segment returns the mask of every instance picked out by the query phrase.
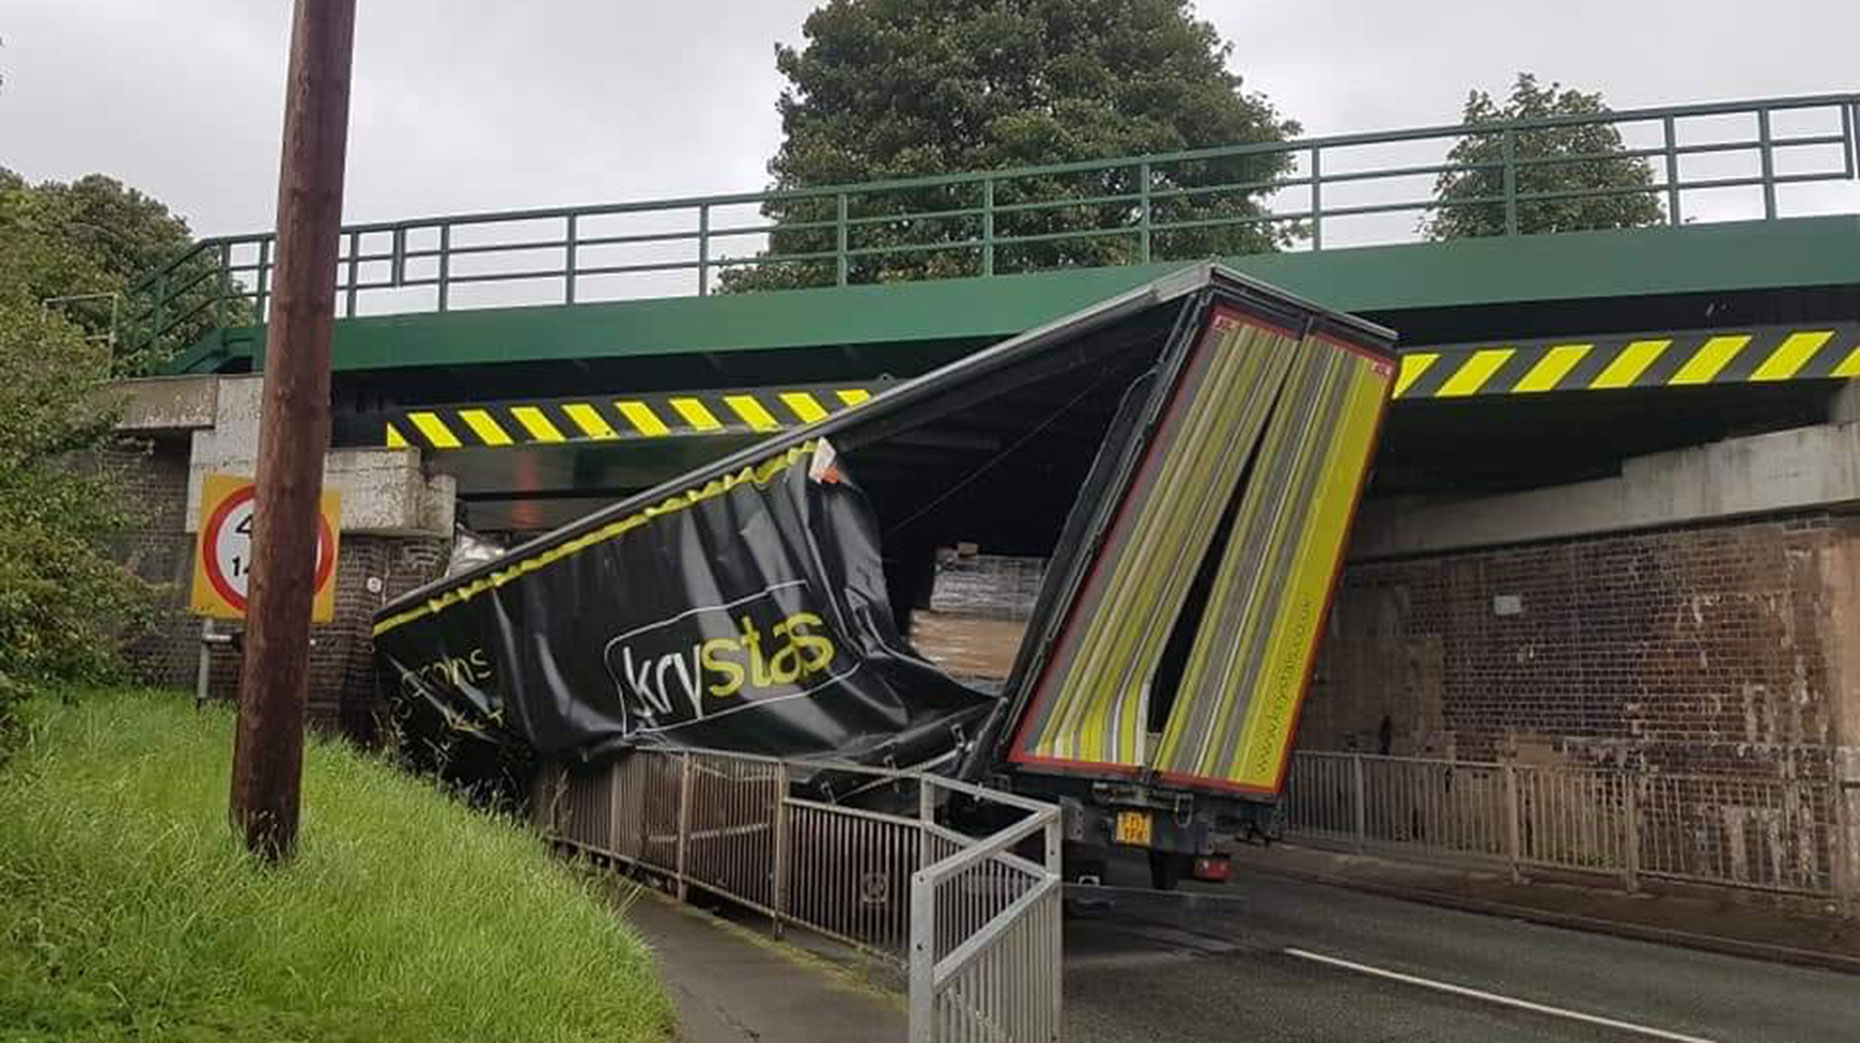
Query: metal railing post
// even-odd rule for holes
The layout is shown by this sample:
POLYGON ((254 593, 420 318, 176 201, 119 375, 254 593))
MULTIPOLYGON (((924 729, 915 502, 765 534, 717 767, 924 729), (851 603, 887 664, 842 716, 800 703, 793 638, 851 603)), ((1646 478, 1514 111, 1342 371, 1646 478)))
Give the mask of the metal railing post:
POLYGON ((348 269, 344 316, 352 318, 356 314, 359 278, 360 233, 352 231, 348 233, 348 269))
POLYGON ((578 246, 578 214, 571 214, 567 216, 564 278, 565 282, 565 304, 573 305, 576 301, 576 277, 578 246))
POLYGON ((617 759, 609 765, 609 794, 610 810, 606 833, 608 850, 616 855, 624 855, 625 851, 621 842, 624 826, 624 790, 622 784, 622 762, 617 759))
POLYGON ((230 242, 223 242, 220 247, 217 280, 217 297, 214 304, 213 312, 216 323, 223 326, 226 322, 226 305, 233 297, 233 282, 231 274, 231 253, 232 247, 230 242))
POLYGON ((449 292, 451 230, 450 224, 441 224, 439 232, 439 254, 437 264, 437 311, 443 313, 448 310, 449 292))
POLYGON ((790 844, 788 817, 788 774, 786 762, 776 762, 777 775, 773 809, 773 845, 771 893, 771 906, 774 934, 779 939, 783 936, 788 905, 790 844))
POLYGON ((688 897, 687 872, 687 859, 693 784, 693 762, 691 753, 680 754, 681 767, 675 862, 675 875, 677 896, 681 902, 688 897))
POLYGON ((1312 222, 1312 247, 1314 251, 1322 250, 1322 207, 1321 150, 1315 145, 1310 151, 1311 190, 1310 194, 1312 222))
POLYGON ((1365 850, 1367 817, 1366 810, 1366 794, 1363 761, 1361 753, 1353 753, 1351 757, 1353 800, 1353 832, 1355 849, 1360 853, 1365 850))
POLYGON ((392 255, 390 279, 395 288, 401 287, 405 281, 406 251, 406 226, 396 226, 393 231, 391 251, 392 255))
POLYGON ((1515 132, 1507 128, 1503 137, 1503 151, 1504 161, 1503 174, 1506 236, 1514 236, 1519 234, 1518 187, 1515 132))
POLYGON ((698 296, 708 296, 708 269, 710 265, 709 242, 709 230, 710 208, 709 204, 701 204, 698 209, 697 243, 698 255, 697 262, 698 284, 698 296))
POLYGON ((1664 142, 1664 156, 1669 218, 1669 223, 1674 226, 1682 225, 1678 169, 1678 162, 1675 118, 1670 115, 1663 118, 1664 142))
POLYGON ((910 1043, 932 1043, 934 1038, 935 968, 937 957, 935 942, 935 888, 925 871, 913 874, 911 886, 910 945, 908 960, 908 1029, 910 1043))
POLYGON ((1640 779, 1637 773, 1624 773, 1623 794, 1624 832, 1623 885, 1630 894, 1638 891, 1640 863, 1640 841, 1641 837, 1639 785, 1640 779))
POLYGON ((1153 211, 1151 196, 1152 169, 1150 164, 1146 162, 1139 165, 1140 188, 1140 263, 1150 263, 1153 256, 1152 231, 1152 215, 1153 211))
POLYGON ((1776 186, 1772 140, 1770 110, 1766 107, 1757 109, 1762 183, 1766 220, 1774 220, 1777 216, 1776 186))
MULTIPOLYGON (((1051 914, 1049 971, 1052 976, 1050 1006, 1051 1043, 1057 1043, 1062 1033, 1063 1015, 1063 917, 1061 910, 1055 909, 1051 914)), ((1057 880, 1062 872, 1062 830, 1064 810, 1056 808, 1046 829, 1046 866, 1049 873, 1057 880)))
POLYGON ((1506 850, 1511 879, 1515 883, 1522 882, 1521 861, 1521 822, 1516 765, 1506 764, 1504 770, 1507 831, 1506 850))
POLYGON ((849 271, 848 244, 848 201, 846 193, 842 192, 836 195, 836 285, 843 286, 848 284, 849 271))
POLYGON ((994 276, 995 268, 995 181, 991 178, 983 181, 983 219, 982 276, 994 276))
POLYGON ((270 259, 272 240, 269 236, 259 239, 258 265, 256 275, 257 285, 256 308, 256 318, 259 323, 265 323, 267 319, 267 306, 269 302, 270 271, 271 265, 270 259))

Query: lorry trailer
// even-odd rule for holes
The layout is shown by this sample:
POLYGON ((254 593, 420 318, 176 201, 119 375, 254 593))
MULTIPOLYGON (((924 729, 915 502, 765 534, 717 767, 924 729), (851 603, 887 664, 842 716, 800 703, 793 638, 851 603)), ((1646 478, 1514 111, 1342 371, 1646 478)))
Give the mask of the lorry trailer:
POLYGON ((1111 845, 1148 849, 1155 883, 1168 887, 1229 835, 1268 831, 1341 560, 1396 371, 1391 331, 1310 303, 1212 264, 1198 264, 885 390, 852 408, 749 447, 405 595, 382 608, 374 624, 379 675, 402 710, 410 742, 457 752, 450 763, 600 760, 639 746, 713 749, 934 771, 1057 802, 1064 808, 1069 873, 1092 876, 1111 845), (913 622, 928 609, 940 553, 962 545, 1046 562, 1006 676, 987 686, 956 675, 913 645, 913 622))

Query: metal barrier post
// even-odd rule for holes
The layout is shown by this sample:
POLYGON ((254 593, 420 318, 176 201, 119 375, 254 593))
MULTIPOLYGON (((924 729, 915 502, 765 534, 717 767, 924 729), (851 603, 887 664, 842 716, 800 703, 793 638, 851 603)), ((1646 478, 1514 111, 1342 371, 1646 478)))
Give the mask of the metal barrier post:
POLYGON ((688 897, 687 872, 687 857, 693 784, 693 765, 691 753, 681 754, 681 768, 676 842, 675 871, 678 898, 681 902, 688 897))
POLYGON ((1353 753, 1351 757, 1352 773, 1354 842, 1356 851, 1360 853, 1365 850, 1366 834, 1366 809, 1363 761, 1361 753, 1353 753))
POLYGON ((1626 890, 1631 893, 1638 892, 1638 877, 1640 866, 1640 822, 1639 775, 1634 773, 1625 773, 1623 777, 1623 791, 1624 834, 1623 884, 1626 890))
POLYGON ((1505 764, 1504 769, 1506 814, 1507 818, 1507 842, 1506 852, 1513 883, 1521 883, 1523 879, 1521 868, 1521 825, 1517 774, 1515 765, 1505 764))
POLYGON ((935 944, 935 887, 926 873, 920 871, 912 876, 911 896, 908 1009, 909 1043, 931 1043, 934 1038, 934 981, 937 956, 935 944))
POLYGON ((621 842, 624 816, 624 792, 622 784, 622 760, 616 759, 609 766, 609 819, 607 824, 606 845, 614 855, 622 855, 626 852, 621 842))
POLYGON ((771 882, 771 905, 774 935, 778 939, 783 936, 787 910, 790 845, 788 821, 788 778, 786 762, 777 762, 777 772, 773 811, 773 878, 771 882))
MULTIPOLYGON (((1050 1021, 1053 1043, 1057 1043, 1062 1033, 1063 1015, 1063 947, 1062 916, 1056 911, 1052 917, 1050 945, 1052 974, 1054 979, 1051 998, 1050 1021)), ((1055 808, 1045 830, 1046 870, 1057 879, 1062 871, 1062 827, 1064 812, 1055 808)))

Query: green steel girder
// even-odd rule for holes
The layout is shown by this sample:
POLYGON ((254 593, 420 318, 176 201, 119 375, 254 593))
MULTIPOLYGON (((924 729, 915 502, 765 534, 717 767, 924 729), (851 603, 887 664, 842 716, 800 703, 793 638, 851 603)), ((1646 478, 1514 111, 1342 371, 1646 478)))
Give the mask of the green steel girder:
MULTIPOLYGON (((482 366, 500 363, 632 358, 843 346, 886 346, 907 351, 912 344, 1007 337, 1149 280, 1180 264, 1161 264, 942 281, 539 307, 502 308, 348 319, 337 322, 334 364, 338 371, 482 366)), ((1362 314, 1500 304, 1811 287, 1860 285, 1860 216, 1835 216, 1368 247, 1230 258, 1232 267, 1327 306, 1362 314)), ((262 365, 264 329, 223 330, 176 364, 176 371, 209 371, 262 365)))

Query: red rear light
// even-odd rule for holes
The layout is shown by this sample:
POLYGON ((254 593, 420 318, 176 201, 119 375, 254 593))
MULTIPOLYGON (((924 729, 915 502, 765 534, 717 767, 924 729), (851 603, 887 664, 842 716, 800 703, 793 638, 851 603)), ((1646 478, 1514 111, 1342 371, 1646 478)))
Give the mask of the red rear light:
POLYGON ((1225 882, 1229 879, 1231 866, 1229 859, 1224 856, 1212 856, 1210 857, 1197 857, 1194 861, 1192 874, 1195 879, 1213 882, 1225 882))

